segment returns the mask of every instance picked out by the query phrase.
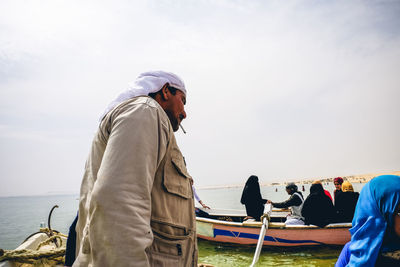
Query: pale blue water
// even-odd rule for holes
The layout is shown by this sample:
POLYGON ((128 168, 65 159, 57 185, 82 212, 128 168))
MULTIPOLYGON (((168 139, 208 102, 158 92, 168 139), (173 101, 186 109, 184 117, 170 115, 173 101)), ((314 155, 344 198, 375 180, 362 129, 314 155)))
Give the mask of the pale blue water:
POLYGON ((67 234, 69 227, 76 215, 78 207, 78 195, 61 195, 59 196, 40 196, 18 197, 6 197, 0 198, 0 248, 7 249, 15 249, 28 236, 33 233, 38 231, 40 226, 41 222, 45 222, 47 227, 47 217, 52 207, 57 204, 59 207, 54 210, 52 215, 51 224, 51 228, 67 234))
MULTIPOLYGON (((244 206, 240 202, 240 200, 243 188, 239 187, 233 187, 231 188, 217 189, 197 190, 199 196, 203 202, 212 208, 240 209, 244 209, 244 206)), ((261 193, 263 198, 271 200, 274 202, 280 202, 284 201, 289 198, 289 197, 285 190, 285 186, 279 185, 281 186, 265 186, 261 187, 261 193), (276 192, 276 188, 278 191, 276 192)), ((304 184, 305 191, 303 193, 302 189, 302 185, 298 185, 298 188, 305 198, 308 196, 311 184, 304 184)), ((324 183, 323 187, 330 192, 333 198, 333 192, 335 188, 332 182, 327 185, 324 183)), ((354 183, 353 186, 355 191, 360 192, 360 191, 364 184, 362 183, 354 183)))
MULTIPOLYGON (((78 207, 78 195, 61 195, 58 196, 4 197, 0 199, 0 248, 5 249, 15 249, 27 236, 39 230, 40 224, 43 222, 47 224, 48 213, 55 204, 59 206, 53 213, 51 223, 52 228, 61 232, 67 234, 69 227, 76 215, 78 207)), ((260 262, 259 266, 290 266, 298 265, 307 266, 333 266, 340 252, 340 248, 330 248, 324 247, 322 248, 282 249, 264 248, 260 258, 260 262)), ((254 248, 249 247, 245 248, 234 246, 223 246, 199 240, 199 261, 205 263, 213 264, 216 266, 248 266, 251 262, 254 251, 254 248)), ((244 207, 240 202, 241 193, 243 188, 224 188, 222 189, 197 189, 198 194, 205 204, 213 208, 236 209, 244 209, 244 207)), ((287 200, 288 196, 283 186, 272 186, 268 187, 261 187, 262 197, 274 201, 282 201, 287 200)), ((334 188, 333 184, 323 186, 333 195, 334 188)), ((354 189, 359 192, 364 184, 353 184, 354 189)), ((308 195, 310 185, 305 185, 304 198, 308 195)), ((302 187, 300 184, 299 188, 301 191, 302 187)))

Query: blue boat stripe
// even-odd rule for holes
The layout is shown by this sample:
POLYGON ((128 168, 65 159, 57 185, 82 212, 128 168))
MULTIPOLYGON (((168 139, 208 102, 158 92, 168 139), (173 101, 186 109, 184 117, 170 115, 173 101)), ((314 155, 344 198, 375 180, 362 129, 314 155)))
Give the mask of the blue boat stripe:
MULTIPOLYGON (((258 234, 254 234, 238 232, 225 230, 218 229, 214 229, 213 233, 215 238, 217 235, 222 236, 229 236, 239 238, 243 238, 254 239, 258 240, 259 236, 258 234)), ((267 235, 264 237, 264 241, 276 242, 285 243, 293 243, 291 244, 300 243, 307 243, 324 244, 324 243, 312 240, 291 240, 273 237, 267 235)))

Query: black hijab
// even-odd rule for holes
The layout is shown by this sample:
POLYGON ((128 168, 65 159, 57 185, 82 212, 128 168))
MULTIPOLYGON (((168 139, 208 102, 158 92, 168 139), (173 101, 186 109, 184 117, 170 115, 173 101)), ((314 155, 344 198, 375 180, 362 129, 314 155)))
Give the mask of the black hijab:
POLYGON ((310 188, 310 194, 325 194, 324 190, 321 184, 317 183, 318 184, 312 184, 310 188))
POLYGON ((260 191, 260 185, 259 187, 258 177, 254 175, 253 175, 248 178, 248 179, 243 190, 241 199, 241 203, 244 204, 248 204, 256 202, 258 202, 262 199, 260 191))
POLYGON ((312 184, 310 188, 310 195, 306 199, 303 205, 302 210, 302 215, 305 219, 305 224, 313 224, 318 226, 323 227, 332 222, 335 214, 334 209, 332 202, 329 197, 325 195, 324 190, 321 184, 312 184))

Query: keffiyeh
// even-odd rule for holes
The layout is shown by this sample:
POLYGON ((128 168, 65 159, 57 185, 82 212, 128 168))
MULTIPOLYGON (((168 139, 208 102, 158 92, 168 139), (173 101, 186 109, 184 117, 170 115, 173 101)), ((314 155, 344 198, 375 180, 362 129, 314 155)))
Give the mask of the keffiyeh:
POLYGON ((184 83, 182 79, 176 75, 172 73, 163 71, 148 71, 150 72, 145 72, 139 75, 134 82, 130 83, 127 89, 117 96, 117 98, 110 103, 100 118, 100 122, 108 112, 121 103, 132 98, 139 96, 146 96, 150 94, 158 91, 167 83, 171 86, 182 91, 186 96, 186 91, 184 83))

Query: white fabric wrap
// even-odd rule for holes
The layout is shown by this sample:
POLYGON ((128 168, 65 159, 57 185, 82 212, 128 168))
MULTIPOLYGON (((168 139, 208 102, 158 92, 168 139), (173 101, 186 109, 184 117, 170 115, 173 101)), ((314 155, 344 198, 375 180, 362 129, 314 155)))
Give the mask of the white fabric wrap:
POLYGON ((294 194, 298 196, 302 201, 302 203, 298 206, 293 206, 289 207, 290 211, 291 211, 291 215, 290 215, 286 218, 304 220, 304 218, 302 216, 301 211, 304 203, 304 199, 300 193, 296 192, 294 194))
POLYGON ((139 96, 146 96, 150 94, 158 91, 167 83, 171 86, 183 92, 186 97, 186 92, 185 85, 183 81, 180 77, 175 74, 169 72, 161 71, 151 71, 140 74, 134 82, 130 83, 128 88, 117 96, 117 98, 110 103, 100 118, 100 122, 108 112, 121 103, 132 98, 139 96))

